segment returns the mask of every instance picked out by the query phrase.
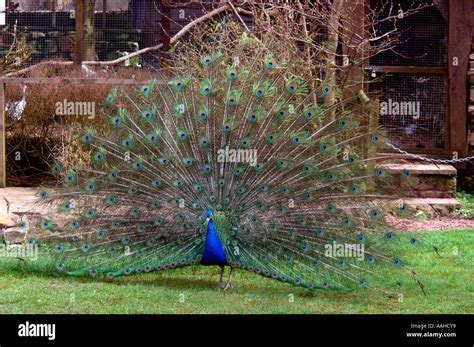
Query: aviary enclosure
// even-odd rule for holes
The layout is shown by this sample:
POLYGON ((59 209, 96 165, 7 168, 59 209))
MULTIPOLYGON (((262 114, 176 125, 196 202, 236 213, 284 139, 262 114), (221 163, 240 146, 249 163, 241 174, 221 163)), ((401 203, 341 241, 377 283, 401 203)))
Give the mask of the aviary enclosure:
POLYGON ((473 313, 472 288, 473 220, 474 72, 474 4, 472 0, 243 1, 67 0, 3 1, 0 67, 1 148, 0 153, 1 290, 0 313, 473 313), (149 296, 157 298, 152 305, 144 303, 149 296))

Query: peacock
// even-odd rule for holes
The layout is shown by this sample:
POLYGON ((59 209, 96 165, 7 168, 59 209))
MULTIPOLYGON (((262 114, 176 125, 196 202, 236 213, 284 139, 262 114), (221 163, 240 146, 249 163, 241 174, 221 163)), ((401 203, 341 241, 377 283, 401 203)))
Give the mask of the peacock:
POLYGON ((376 112, 376 104, 362 91, 348 93, 330 73, 307 76, 303 72, 302 54, 297 48, 284 56, 270 46, 247 38, 238 40, 230 54, 211 47, 204 51, 175 51, 170 67, 155 72, 151 79, 137 89, 113 87, 103 102, 101 114, 103 126, 84 126, 78 129, 77 144, 87 156, 74 164, 64 165, 59 159, 52 162, 51 169, 60 185, 39 188, 38 200, 48 210, 35 225, 21 224, 27 231, 27 242, 41 246, 40 256, 49 260, 52 270, 70 275, 112 278, 200 265, 220 267, 218 288, 231 289, 233 271, 244 270, 275 280, 310 289, 347 290, 399 285, 403 273, 415 274, 403 261, 399 247, 415 247, 420 241, 395 233, 383 217, 409 215, 410 208, 402 199, 402 191, 417 181, 409 171, 394 176, 384 168, 381 152, 388 140, 382 128, 369 123, 369 114, 376 112), (224 267, 231 267, 227 281, 223 280, 224 267))

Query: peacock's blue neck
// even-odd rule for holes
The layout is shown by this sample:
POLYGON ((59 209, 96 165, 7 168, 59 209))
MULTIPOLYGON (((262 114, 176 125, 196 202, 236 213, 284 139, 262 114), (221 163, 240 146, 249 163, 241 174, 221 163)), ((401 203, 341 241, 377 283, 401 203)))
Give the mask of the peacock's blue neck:
POLYGON ((208 220, 207 228, 206 237, 204 250, 202 258, 201 264, 206 265, 224 265, 227 263, 224 251, 222 245, 219 240, 216 233, 212 219, 208 220))

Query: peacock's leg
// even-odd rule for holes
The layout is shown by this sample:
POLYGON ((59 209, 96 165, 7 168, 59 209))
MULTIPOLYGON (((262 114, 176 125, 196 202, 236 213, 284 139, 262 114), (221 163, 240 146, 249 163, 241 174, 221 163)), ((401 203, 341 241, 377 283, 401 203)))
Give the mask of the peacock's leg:
POLYGON ((229 274, 228 280, 225 287, 224 286, 224 290, 226 290, 230 288, 233 288, 232 281, 232 273, 233 269, 232 266, 229 274))
POLYGON ((223 265, 219 265, 221 270, 218 283, 218 288, 223 288, 222 280, 224 271, 224 267, 223 265))

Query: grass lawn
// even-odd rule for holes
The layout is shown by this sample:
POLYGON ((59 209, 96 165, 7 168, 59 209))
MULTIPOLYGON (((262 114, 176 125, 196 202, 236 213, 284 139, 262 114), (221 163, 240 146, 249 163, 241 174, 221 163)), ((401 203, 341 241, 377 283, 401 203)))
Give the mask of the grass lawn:
POLYGON ((474 313, 474 277, 473 273, 474 245, 474 229, 423 232, 425 239, 439 245, 440 258, 432 249, 415 249, 404 255, 414 267, 425 287, 426 297, 414 281, 405 282, 400 289, 404 299, 400 303, 398 295, 390 298, 386 294, 363 289, 351 293, 317 290, 311 291, 275 281, 238 269, 234 277, 234 289, 225 292, 217 288, 218 267, 191 267, 169 271, 124 277, 112 280, 58 276, 54 277, 39 273, 26 273, 20 270, 18 260, 4 258, 0 260, 0 313, 261 313, 265 314, 296 313, 474 313))

